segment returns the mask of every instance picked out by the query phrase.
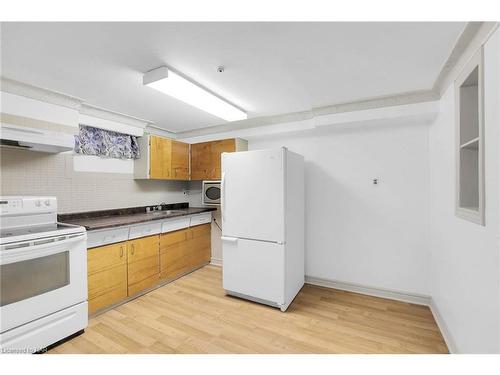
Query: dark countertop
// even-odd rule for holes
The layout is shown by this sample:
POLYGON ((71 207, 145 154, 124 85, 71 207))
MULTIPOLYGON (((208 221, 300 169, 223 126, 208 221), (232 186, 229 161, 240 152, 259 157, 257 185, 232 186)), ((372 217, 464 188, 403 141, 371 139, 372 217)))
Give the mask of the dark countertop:
POLYGON ((189 207, 188 203, 176 203, 172 204, 162 205, 162 211, 146 212, 146 209, 154 206, 147 206, 97 211, 93 211, 78 213, 58 214, 58 222, 83 226, 89 231, 93 230, 104 229, 141 223, 146 222, 190 215, 207 212, 216 211, 216 207, 189 207), (182 210, 179 212, 166 212, 166 210, 182 210))

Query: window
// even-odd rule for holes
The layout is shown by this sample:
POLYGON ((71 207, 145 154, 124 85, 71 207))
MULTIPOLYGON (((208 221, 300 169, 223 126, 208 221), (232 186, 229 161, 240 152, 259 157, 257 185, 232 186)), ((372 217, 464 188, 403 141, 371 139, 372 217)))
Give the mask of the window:
POLYGON ((479 50, 469 62, 455 82, 456 111, 457 151, 457 161, 456 214, 460 217, 478 224, 484 225, 484 157, 483 94, 483 79, 482 50, 479 50))
POLYGON ((136 159, 140 157, 139 147, 136 136, 111 131, 80 124, 79 135, 75 136, 75 152, 79 154, 88 155, 93 155, 107 158, 126 159, 136 159))

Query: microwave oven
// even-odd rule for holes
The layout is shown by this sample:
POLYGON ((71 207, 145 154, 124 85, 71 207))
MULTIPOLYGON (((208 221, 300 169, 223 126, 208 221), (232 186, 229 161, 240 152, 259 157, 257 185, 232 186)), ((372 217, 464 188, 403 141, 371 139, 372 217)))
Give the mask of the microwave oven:
POLYGON ((202 204, 207 205, 220 205, 221 199, 221 181, 203 181, 202 186, 202 204))

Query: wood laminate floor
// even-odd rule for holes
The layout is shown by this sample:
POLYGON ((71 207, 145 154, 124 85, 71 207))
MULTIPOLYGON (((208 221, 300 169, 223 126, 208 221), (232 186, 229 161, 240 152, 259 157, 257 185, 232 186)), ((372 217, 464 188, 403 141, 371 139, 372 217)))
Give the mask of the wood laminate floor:
POLYGON ((428 307, 416 305, 327 288, 305 285, 287 312, 225 295, 221 285, 221 269, 213 266, 207 266, 176 281, 91 319, 85 333, 52 349, 48 353, 447 353, 447 347, 428 307))

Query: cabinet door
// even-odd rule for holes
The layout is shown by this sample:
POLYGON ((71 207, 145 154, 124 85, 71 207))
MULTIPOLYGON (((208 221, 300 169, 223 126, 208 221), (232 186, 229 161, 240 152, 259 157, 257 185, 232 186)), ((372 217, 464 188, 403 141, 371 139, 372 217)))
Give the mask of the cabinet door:
POLYGON ((117 303, 127 297, 127 261, 126 242, 120 243, 89 249, 87 254, 88 284, 88 294, 89 314, 106 307, 117 303))
POLYGON ((211 258, 211 224, 205 224, 190 228, 188 236, 189 258, 189 263, 191 268, 196 268, 206 264, 210 262, 211 258))
POLYGON ((136 294, 141 291, 149 288, 157 284, 159 280, 159 235, 152 236, 135 239, 127 242, 128 270, 128 295, 130 296, 136 294))
POLYGON ((189 271, 190 267, 188 247, 188 238, 189 228, 168 233, 162 234, 160 238, 160 279, 173 279, 189 271))
POLYGON ((191 147, 191 180, 207 180, 211 178, 211 170, 212 166, 211 157, 211 142, 202 142, 204 143, 192 144, 191 147))
POLYGON ((211 142, 211 154, 210 158, 211 160, 210 175, 210 179, 217 180, 221 180, 221 154, 224 152, 235 152, 236 148, 235 147, 235 139, 226 139, 223 140, 211 142))
POLYGON ((171 163, 172 143, 170 139, 160 137, 156 136, 150 136, 150 179, 171 179, 171 163))
POLYGON ((177 141, 172 141, 172 157, 171 159, 172 179, 179 180, 190 180, 189 169, 189 144, 177 141))

